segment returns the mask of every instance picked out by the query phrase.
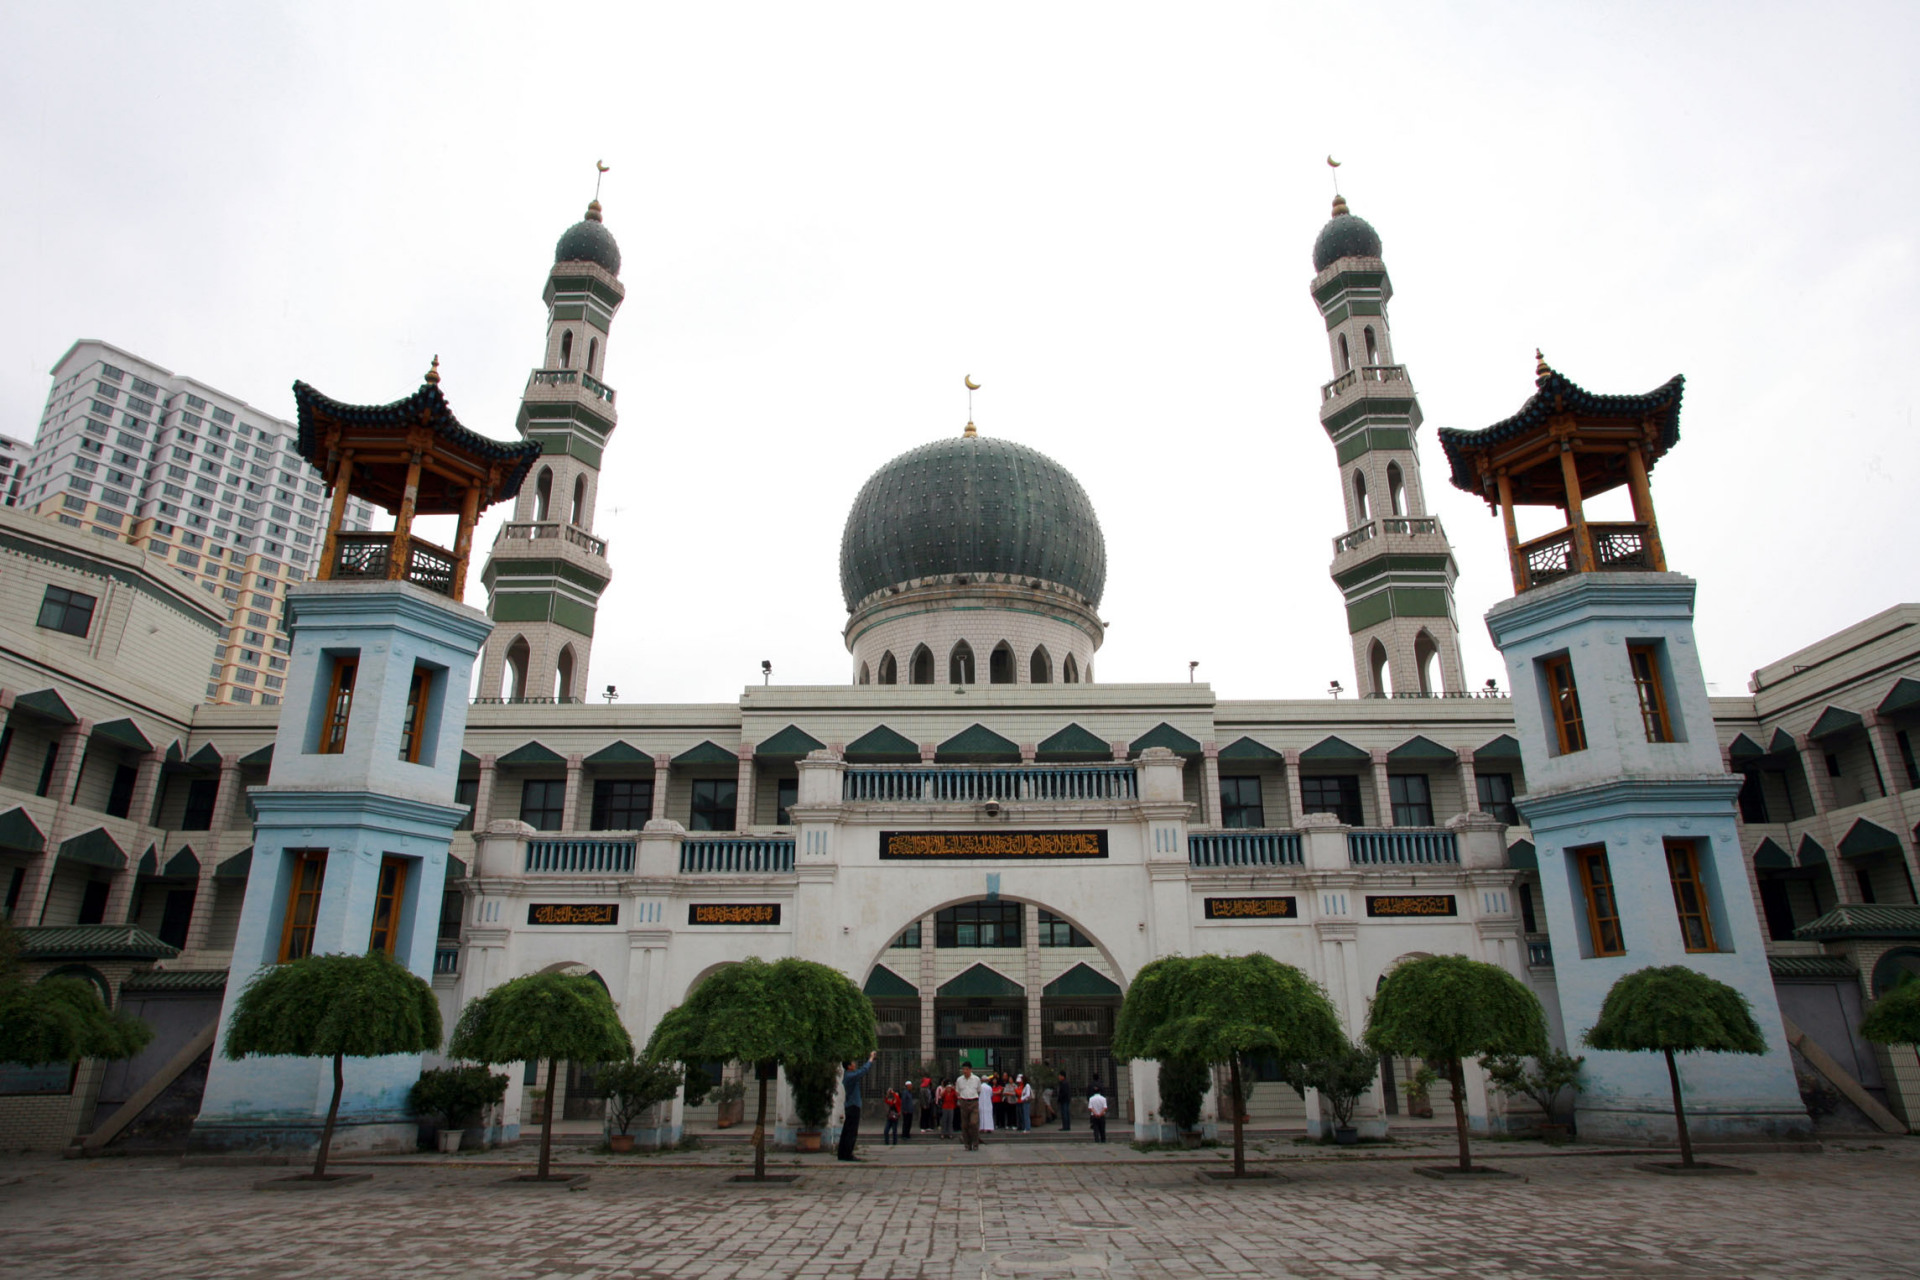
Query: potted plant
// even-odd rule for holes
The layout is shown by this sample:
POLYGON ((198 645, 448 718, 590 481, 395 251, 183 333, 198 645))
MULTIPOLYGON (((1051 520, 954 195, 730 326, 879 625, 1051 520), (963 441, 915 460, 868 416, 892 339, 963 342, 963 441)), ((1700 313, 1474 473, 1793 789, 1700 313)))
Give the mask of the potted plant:
POLYGON ((829 1117, 838 1080, 837 1064, 830 1062, 789 1063, 787 1070, 788 1083, 793 1093, 795 1110, 799 1120, 799 1130, 796 1141, 797 1150, 804 1152, 818 1152, 821 1148, 821 1132, 829 1117))
POLYGON ((409 1104, 416 1114, 439 1119, 438 1147, 444 1154, 459 1150, 464 1129, 480 1120, 487 1109, 503 1100, 509 1083, 508 1076, 492 1073, 481 1065, 430 1069, 422 1072, 409 1093, 409 1104))
POLYGON ((731 1127, 740 1123, 744 1116, 744 1082, 738 1078, 726 1080, 714 1089, 713 1096, 717 1104, 716 1127, 721 1128, 731 1127))
POLYGON ((630 1128, 642 1115, 659 1104, 673 1099, 681 1087, 684 1073, 674 1065, 651 1063, 637 1058, 608 1065, 600 1071, 599 1080, 607 1095, 608 1147, 615 1153, 631 1152, 635 1144, 630 1128))
POLYGON ((1572 1108, 1561 1101, 1568 1091, 1579 1092, 1579 1072, 1585 1060, 1558 1049, 1551 1049, 1531 1059, 1515 1055, 1492 1055, 1482 1059, 1481 1064, 1494 1088, 1507 1097, 1524 1096, 1535 1102, 1546 1116, 1538 1128, 1547 1141, 1563 1141, 1571 1136, 1573 1128, 1572 1108))
POLYGON ((1183 1146, 1197 1148, 1202 1138, 1199 1125, 1205 1095, 1212 1082, 1211 1069, 1207 1063, 1191 1059, 1170 1058, 1161 1062, 1158 1073, 1161 1117, 1176 1128, 1183 1146))
POLYGON ((1283 1077, 1302 1097, 1308 1087, 1318 1090, 1334 1120, 1334 1141, 1340 1145, 1357 1145, 1359 1133, 1352 1123, 1353 1114, 1359 1100, 1375 1082, 1379 1068, 1379 1059, 1366 1047, 1349 1044, 1333 1056, 1283 1066, 1283 1077))

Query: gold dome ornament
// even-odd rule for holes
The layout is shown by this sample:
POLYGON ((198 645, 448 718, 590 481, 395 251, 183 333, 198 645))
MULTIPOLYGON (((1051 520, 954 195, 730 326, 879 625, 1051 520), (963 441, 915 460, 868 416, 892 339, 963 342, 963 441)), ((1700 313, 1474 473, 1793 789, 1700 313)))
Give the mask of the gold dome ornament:
POLYGON ((432 359, 432 364, 423 381, 430 385, 437 385, 441 379, 438 370, 439 360, 436 353, 432 359))
POLYGON ((970 374, 963 375, 963 384, 968 392, 968 421, 963 432, 963 438, 973 438, 977 436, 977 430, 972 420, 972 393, 980 388, 981 384, 974 380, 970 374))

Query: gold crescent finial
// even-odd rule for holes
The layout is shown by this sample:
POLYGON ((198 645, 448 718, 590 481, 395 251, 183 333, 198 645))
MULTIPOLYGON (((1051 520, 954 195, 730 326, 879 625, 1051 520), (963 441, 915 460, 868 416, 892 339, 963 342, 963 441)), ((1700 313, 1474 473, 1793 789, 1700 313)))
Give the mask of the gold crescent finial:
POLYGON ((976 381, 968 374, 963 379, 965 387, 970 391, 979 389, 981 384, 976 381))
POLYGON ((438 370, 439 360, 437 354, 435 354, 430 368, 425 377, 425 382, 430 385, 437 385, 441 379, 438 370))

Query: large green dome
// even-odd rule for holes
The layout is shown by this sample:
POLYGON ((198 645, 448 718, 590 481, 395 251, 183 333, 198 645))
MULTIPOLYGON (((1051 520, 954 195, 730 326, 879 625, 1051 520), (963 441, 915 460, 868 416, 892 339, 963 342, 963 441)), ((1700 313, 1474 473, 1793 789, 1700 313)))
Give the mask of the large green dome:
POLYGON ((595 263, 617 278, 621 264, 621 256, 616 241, 602 221, 601 208, 597 200, 590 204, 585 218, 565 231, 556 244, 555 262, 584 261, 595 263))
POLYGON ((1332 217, 1319 232, 1313 248, 1313 263, 1316 272, 1323 271, 1341 258, 1350 257, 1380 258, 1382 253, 1380 236, 1368 222, 1350 213, 1344 199, 1336 197, 1332 217))
POLYGON ((867 481, 852 505, 844 531, 840 559, 843 594, 849 610, 875 592, 917 579, 952 574, 1001 574, 1068 587, 1096 608, 1104 591, 1105 546, 1097 515, 1083 488, 1065 468, 1035 450, 1004 439, 964 435, 922 446, 889 461, 867 481))

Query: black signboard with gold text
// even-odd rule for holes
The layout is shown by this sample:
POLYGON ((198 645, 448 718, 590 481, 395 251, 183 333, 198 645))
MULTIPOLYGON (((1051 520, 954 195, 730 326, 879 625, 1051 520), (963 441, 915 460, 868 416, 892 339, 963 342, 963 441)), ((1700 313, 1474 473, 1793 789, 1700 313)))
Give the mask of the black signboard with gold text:
POLYGON ((1367 895, 1367 913, 1369 917, 1453 917, 1458 915, 1456 896, 1448 894, 1436 894, 1430 895, 1407 894, 1403 895, 1367 895))
POLYGON ((1108 842, 1106 830, 1077 830, 1073 831, 941 831, 880 832, 879 857, 883 860, 917 861, 940 860, 977 860, 1000 861, 1056 859, 1107 859, 1108 842))
POLYGON ((1207 897, 1204 901, 1204 914, 1206 919, 1297 919, 1297 898, 1290 896, 1267 896, 1263 897, 1207 897))
POLYGON ((590 904, 528 904, 528 925, 618 925, 619 905, 612 903, 590 904))
POLYGON ((781 917, 781 905, 777 903, 759 904, 728 903, 724 904, 689 904, 688 925, 779 925, 781 917))

